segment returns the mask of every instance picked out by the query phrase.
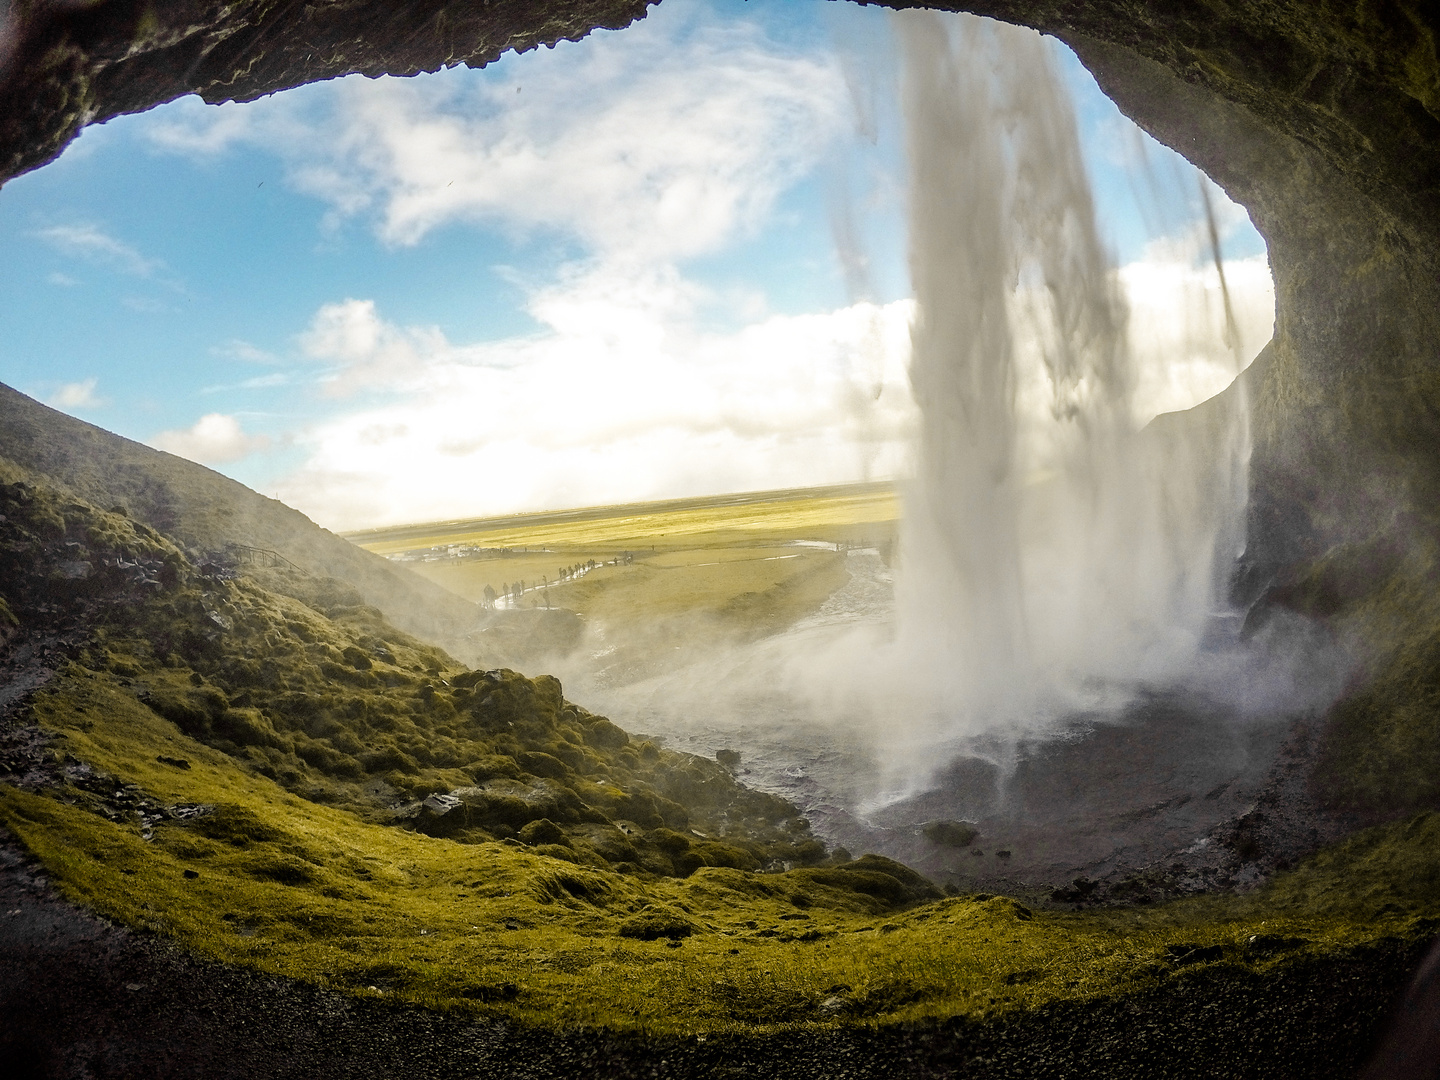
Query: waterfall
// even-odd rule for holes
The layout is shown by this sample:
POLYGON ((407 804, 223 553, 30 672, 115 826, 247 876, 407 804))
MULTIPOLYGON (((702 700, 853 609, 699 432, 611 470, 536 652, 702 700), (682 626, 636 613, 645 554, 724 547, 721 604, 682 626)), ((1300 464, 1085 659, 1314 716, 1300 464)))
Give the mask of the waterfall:
POLYGON ((1050 48, 1034 31, 979 19, 912 11, 896 14, 910 173, 910 264, 917 310, 912 332, 911 384, 922 418, 916 477, 905 494, 896 645, 907 742, 916 756, 959 738, 1037 735, 1067 713, 1121 701, 1142 683, 1180 678, 1194 666, 1241 540, 1248 438, 1241 387, 1194 420, 1140 427, 1131 402, 1137 375, 1126 340, 1127 313, 1112 259, 1100 237, 1073 112, 1050 48))

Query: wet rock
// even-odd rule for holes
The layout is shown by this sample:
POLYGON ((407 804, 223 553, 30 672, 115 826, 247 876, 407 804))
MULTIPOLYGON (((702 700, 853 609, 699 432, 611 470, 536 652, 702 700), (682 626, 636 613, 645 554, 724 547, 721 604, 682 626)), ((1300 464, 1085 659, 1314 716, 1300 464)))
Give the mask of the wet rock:
POLYGON ((1183 967, 1201 963, 1217 961, 1224 957, 1224 948, 1219 945, 1204 946, 1196 944, 1182 944, 1168 945, 1164 951, 1168 961, 1178 967, 1183 967))
POLYGON ((423 809, 438 817, 442 817, 463 805, 461 799, 454 795, 437 793, 429 796, 420 803, 423 809))
POLYGON ((1299 948, 1306 944, 1305 939, 1279 935, 1262 934, 1249 936, 1246 941, 1245 950, 1247 956, 1256 957, 1263 957, 1299 948))
POLYGON ((1100 882, 1081 877, 1077 877, 1069 887, 1055 889, 1050 896, 1052 900, 1058 902, 1078 903, 1083 902, 1092 897, 1100 886, 1100 882))

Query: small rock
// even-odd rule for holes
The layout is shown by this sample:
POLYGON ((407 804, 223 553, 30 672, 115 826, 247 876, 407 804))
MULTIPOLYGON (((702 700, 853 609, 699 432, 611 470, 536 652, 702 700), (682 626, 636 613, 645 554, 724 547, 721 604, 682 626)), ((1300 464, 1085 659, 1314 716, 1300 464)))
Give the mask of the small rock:
POLYGON ((461 799, 452 795, 435 793, 429 796, 422 802, 422 806, 437 815, 443 815, 462 805, 461 799))

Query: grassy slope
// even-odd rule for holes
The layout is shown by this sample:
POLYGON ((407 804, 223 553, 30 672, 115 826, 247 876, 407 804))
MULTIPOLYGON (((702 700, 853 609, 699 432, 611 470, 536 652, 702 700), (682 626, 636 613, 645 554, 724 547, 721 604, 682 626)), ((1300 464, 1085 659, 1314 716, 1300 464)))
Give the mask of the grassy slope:
POLYGON ((122 505, 132 517, 157 529, 185 549, 222 549, 230 541, 276 551, 311 573, 344 579, 404 629, 450 643, 475 626, 476 611, 454 595, 318 527, 301 513, 199 465, 130 441, 44 406, 0 384, 0 455, 29 473, 46 479, 101 507, 122 505))
POLYGON ((468 544, 485 547, 554 547, 616 551, 647 548, 655 544, 685 544, 697 536, 744 535, 760 530, 767 534, 790 531, 835 540, 877 539, 877 532, 889 529, 898 518, 898 501, 894 490, 868 485, 854 492, 823 489, 817 494, 779 493, 736 502, 737 497, 685 500, 682 508, 663 503, 592 508, 573 520, 569 514, 536 514, 514 519, 485 520, 352 534, 352 539, 366 549, 387 555, 455 544, 468 544))
MULTIPOLYGON (((343 753, 343 736, 398 737, 434 753, 472 702, 443 701, 437 678, 473 691, 444 655, 386 627, 375 613, 313 595, 313 606, 255 583, 201 580, 163 537, 125 518, 35 489, 6 488, 4 598, 21 624, 90 602, 101 632, 33 703, 30 719, 51 734, 66 783, 39 791, 0 786, 0 814, 72 898, 127 924, 172 936, 197 953, 343 989, 547 1025, 572 1023, 672 1033, 930 1020, 1124 996, 1209 970, 1238 970, 1262 976, 1356 952, 1386 938, 1418 939, 1432 933, 1439 910, 1440 820, 1430 815, 1362 834, 1249 897, 1211 897, 1155 909, 1090 913, 1032 912, 1006 897, 964 896, 924 902, 924 884, 882 859, 761 873, 705 863, 706 840, 657 823, 635 844, 672 857, 668 874, 585 849, 587 821, 568 822, 569 835, 500 841, 482 827, 455 841, 391 823, 351 787, 350 766, 304 746, 301 737, 343 753), (97 572, 83 590, 61 572, 81 554, 103 568, 113 553, 151 562, 170 583, 139 588, 97 572), (109 799, 115 789, 162 806, 206 804, 211 814, 147 822, 109 799), (365 651, 373 681, 344 679, 345 644, 365 651), (210 613, 223 614, 246 648, 212 648, 221 628, 210 613), (228 686, 239 662, 262 665, 254 684, 228 686), (367 706, 365 726, 344 723, 357 696, 367 706)), ((565 714, 556 685, 500 675, 515 707, 496 714, 516 744, 489 744, 520 775, 536 741, 571 731, 570 747, 583 749, 585 717, 565 714)), ((685 773, 687 761, 615 741, 603 767, 632 792, 655 791, 667 772, 685 773)), ((442 764, 400 770, 349 755, 365 773, 421 790, 450 782, 442 764)), ((684 785, 672 790, 702 816, 716 804, 684 785)), ((574 791, 604 799, 575 768, 560 775, 574 791)), ((469 768, 504 768, 481 756, 469 768)))

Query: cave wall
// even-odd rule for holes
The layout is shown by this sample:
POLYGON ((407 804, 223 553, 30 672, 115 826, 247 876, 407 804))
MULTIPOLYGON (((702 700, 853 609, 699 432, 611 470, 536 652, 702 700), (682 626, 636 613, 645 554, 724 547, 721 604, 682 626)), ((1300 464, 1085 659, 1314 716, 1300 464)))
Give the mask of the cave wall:
POLYGON ((1276 327, 1268 354, 1248 379, 1254 413, 1252 555, 1263 562, 1242 599, 1249 600, 1285 569, 1339 545, 1365 545, 1383 533, 1423 547, 1440 534, 1440 261, 1425 220, 1404 221, 1358 190, 1351 177, 1320 149, 1268 127, 1255 113, 1129 50, 1077 34, 1063 34, 1109 96, 1136 122, 1201 167, 1246 209, 1267 243, 1276 289, 1276 327))

